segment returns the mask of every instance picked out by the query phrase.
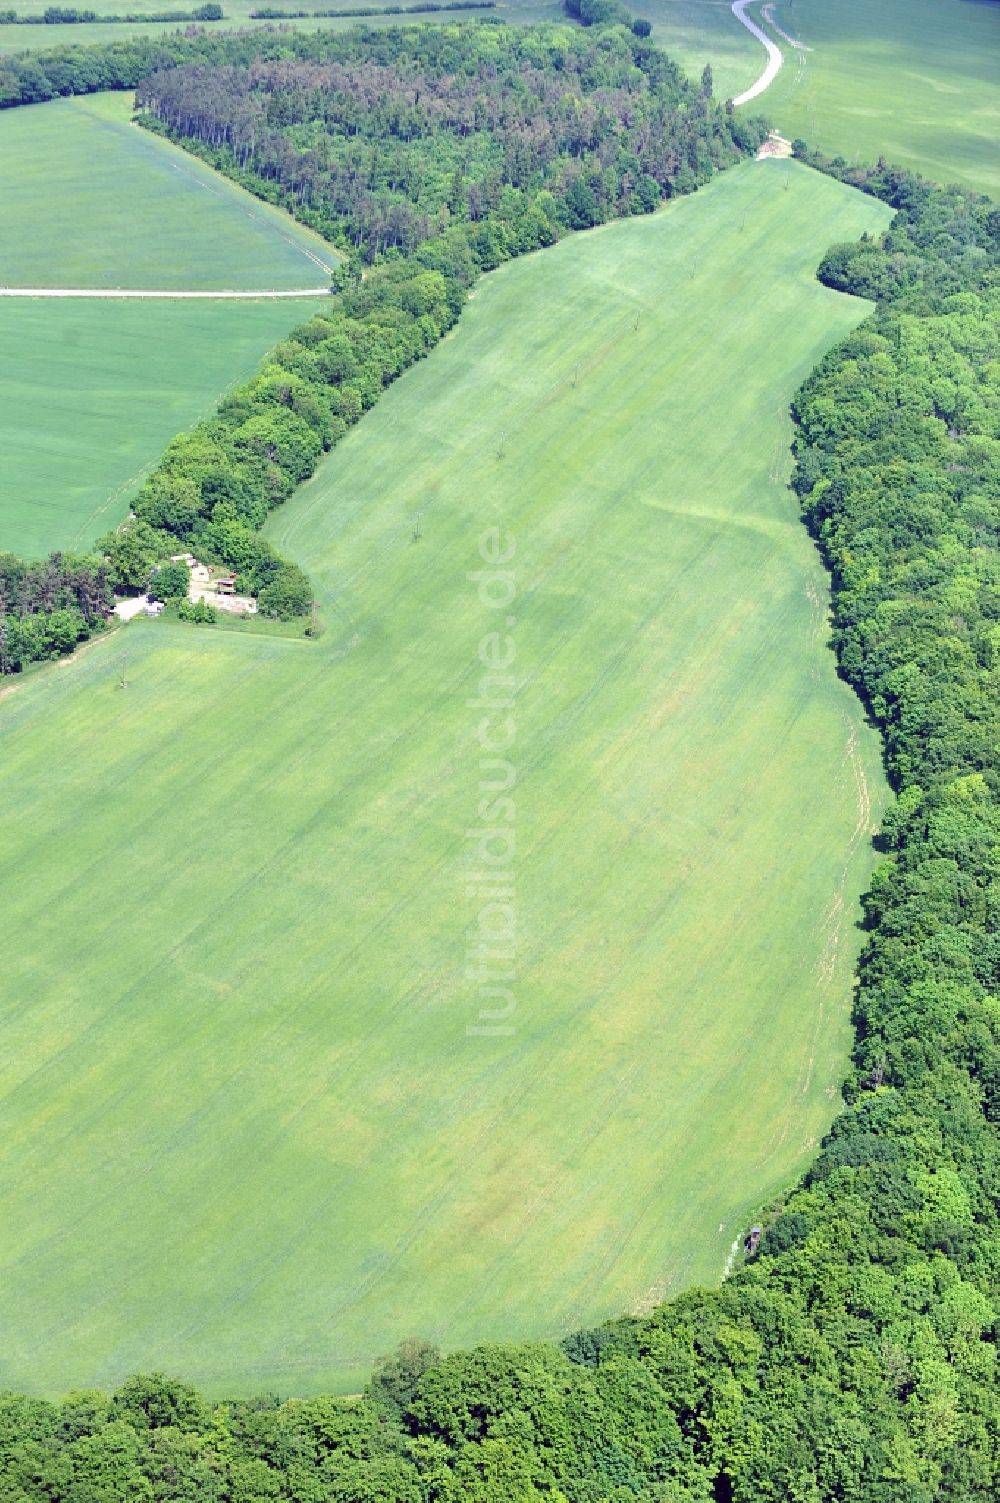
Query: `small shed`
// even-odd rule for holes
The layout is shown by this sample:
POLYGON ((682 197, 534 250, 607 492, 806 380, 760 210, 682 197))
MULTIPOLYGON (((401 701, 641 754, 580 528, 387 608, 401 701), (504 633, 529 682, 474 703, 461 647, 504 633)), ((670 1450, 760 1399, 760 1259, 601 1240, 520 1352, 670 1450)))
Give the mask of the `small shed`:
POLYGON ((747 1235, 744 1244, 745 1250, 748 1255, 753 1255, 757 1250, 762 1233, 762 1228, 759 1226, 753 1226, 747 1235))
POLYGON ((236 583, 236 575, 229 575, 220 577, 214 581, 215 591, 220 594, 231 595, 235 593, 236 583))

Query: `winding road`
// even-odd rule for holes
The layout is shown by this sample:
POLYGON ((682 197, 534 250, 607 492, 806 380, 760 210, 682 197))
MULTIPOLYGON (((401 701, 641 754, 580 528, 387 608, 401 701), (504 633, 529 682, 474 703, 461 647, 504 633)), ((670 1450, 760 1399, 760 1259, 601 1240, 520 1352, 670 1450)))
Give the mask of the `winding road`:
POLYGON ((764 92, 774 80, 783 63, 783 54, 775 42, 752 20, 747 17, 746 10, 752 0, 733 0, 731 9, 734 16, 764 47, 767 53, 768 61, 763 71, 750 88, 732 99, 733 105, 738 106, 749 102, 764 92))
POLYGON ((162 299, 249 299, 310 298, 329 296, 331 289, 328 284, 320 287, 289 290, 152 290, 130 289, 30 288, 0 288, 0 297, 41 298, 162 299))

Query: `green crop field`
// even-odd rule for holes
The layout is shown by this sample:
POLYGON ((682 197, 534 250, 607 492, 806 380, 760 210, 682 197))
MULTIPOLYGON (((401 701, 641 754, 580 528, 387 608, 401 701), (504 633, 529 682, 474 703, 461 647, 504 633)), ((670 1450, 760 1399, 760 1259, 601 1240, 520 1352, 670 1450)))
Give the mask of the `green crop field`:
MULTIPOLYGON (((715 97, 722 99, 734 97, 749 87, 762 71, 766 60, 763 48, 732 14, 730 0, 634 0, 629 10, 651 21, 653 40, 693 77, 699 77, 706 63, 712 66, 715 97)), ((755 113, 767 113, 765 100, 760 100, 749 107, 755 113)))
MULTIPOLYGON (((141 301, 0 298, 0 441, 5 460, 0 488, 0 547, 31 558, 54 548, 85 546, 124 515, 135 486, 176 432, 212 410, 225 388, 251 373, 265 352, 315 305, 296 301, 141 301)), ((326 276, 311 257, 334 257, 325 243, 162 140, 129 125, 129 96, 99 95, 0 113, 0 282, 3 286, 214 290, 322 287, 326 276)))
POLYGON ((220 396, 232 383, 253 373, 263 354, 315 305, 288 301, 207 302, 0 300, 0 442, 5 457, 0 488, 0 549, 33 559, 55 548, 81 548, 124 517, 129 497, 175 433, 213 410, 220 396))
MULTIPOLYGON (((744 108, 765 115, 790 139, 798 136, 833 153, 872 162, 880 155, 942 181, 955 181, 1000 198, 1000 4, 992 0, 777 0, 768 10, 780 31, 768 25, 760 4, 753 4, 750 16, 769 30, 784 53, 784 67, 768 90, 744 108), (804 44, 798 49, 789 44, 788 36, 804 44)), ((732 97, 747 88, 765 67, 765 50, 732 15, 729 0, 636 0, 630 8, 654 22, 653 39, 693 75, 711 62, 717 97, 732 97)))
POLYGON ((834 1112, 846 1046, 858 900, 884 795, 878 745, 826 647, 826 578, 788 493, 789 396, 823 351, 867 310, 813 280, 826 245, 887 223, 885 207, 789 161, 740 166, 659 214, 577 236, 484 279, 456 331, 393 387, 274 521, 274 540, 315 578, 326 632, 316 644, 140 621, 7 691, 0 720, 5 837, 0 900, 11 947, 3 972, 0 1383, 37 1391, 109 1383, 135 1367, 171 1371, 220 1392, 358 1385, 374 1357, 411 1332, 450 1343, 555 1333, 719 1276, 749 1212, 805 1163, 834 1112), (482 945, 504 949, 510 996, 484 995, 482 945), (495 654, 511 659, 514 687, 481 682, 495 654), (484 787, 514 778, 512 810, 484 787), (493 528, 511 561, 488 565, 493 528))
MULTIPOLYGON (((71 45, 103 43, 127 36, 146 36, 179 30, 178 23, 125 23, 114 25, 87 23, 83 24, 23 25, 0 26, 0 53, 71 45)), ((423 20, 442 23, 483 17, 481 10, 400 16, 389 11, 384 16, 300 18, 291 23, 301 29, 341 29, 356 25, 413 24, 423 20)), ((268 3, 293 11, 337 10, 337 0, 222 0, 225 20, 205 28, 212 31, 242 27, 252 29, 277 23, 251 20, 251 11, 268 3)), ((559 0, 501 0, 494 13, 514 20, 524 17, 556 19, 564 14, 559 0)), ((176 7, 161 0, 102 0, 101 6, 89 6, 100 14, 155 13, 176 7)), ((9 7, 21 15, 42 15, 49 6, 49 0, 21 0, 9 7)), ((392 4, 394 0, 344 0, 342 9, 349 10, 362 6, 379 10, 392 4)), ((176 9, 195 9, 201 0, 181 0, 176 9)), ((408 5, 416 0, 401 0, 408 5)))
POLYGON ((811 50, 794 50, 777 37, 787 59, 773 86, 755 103, 790 139, 798 135, 828 151, 870 162, 883 154, 888 161, 913 168, 938 181, 959 182, 1000 199, 1000 5, 984 0, 853 0, 778 0, 773 13, 779 25, 811 50))
POLYGON ((11 287, 72 287, 211 290, 322 287, 329 277, 317 261, 333 266, 337 255, 328 244, 280 211, 259 201, 183 151, 130 123, 132 94, 109 93, 62 100, 30 108, 0 112, 0 285, 11 287))

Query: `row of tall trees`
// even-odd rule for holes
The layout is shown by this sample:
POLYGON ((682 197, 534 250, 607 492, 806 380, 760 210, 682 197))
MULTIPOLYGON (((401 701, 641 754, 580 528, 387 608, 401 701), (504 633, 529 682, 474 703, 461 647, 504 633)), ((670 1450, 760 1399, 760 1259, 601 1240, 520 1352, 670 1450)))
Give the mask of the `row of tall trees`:
POLYGON ((412 258, 375 269, 367 279, 347 287, 327 311, 300 327, 278 345, 256 376, 231 392, 213 417, 170 443, 159 466, 134 499, 132 517, 101 543, 120 584, 138 587, 156 560, 182 546, 237 570, 240 588, 257 596, 261 614, 288 617, 308 612, 313 598, 308 580, 298 567, 280 559, 259 531, 271 510, 312 473, 319 458, 375 403, 385 386, 426 353, 456 319, 477 268, 465 242, 456 246, 448 237, 412 258))
POLYGON ((214 21, 224 19, 222 7, 216 3, 208 3, 189 10, 176 9, 157 12, 131 12, 108 14, 72 7, 49 6, 40 14, 20 14, 14 9, 0 10, 0 25, 141 24, 214 21))
POLYGON ((695 87, 660 53, 622 27, 580 29, 489 25, 382 32, 376 45, 344 42, 340 58, 262 60, 248 68, 193 65, 154 72, 137 89, 137 104, 147 122, 159 122, 181 144, 196 144, 208 160, 370 263, 387 250, 406 253, 453 222, 477 222, 502 209, 505 218, 543 213, 561 228, 581 228, 621 215, 650 211, 668 196, 690 191, 761 143, 763 123, 738 120, 695 87))
POLYGON ((417 15, 454 11, 468 12, 497 9, 498 0, 417 0, 417 3, 338 7, 331 9, 314 9, 304 10, 278 6, 263 6, 252 8, 249 18, 282 21, 300 19, 331 18, 366 18, 374 16, 417 15))

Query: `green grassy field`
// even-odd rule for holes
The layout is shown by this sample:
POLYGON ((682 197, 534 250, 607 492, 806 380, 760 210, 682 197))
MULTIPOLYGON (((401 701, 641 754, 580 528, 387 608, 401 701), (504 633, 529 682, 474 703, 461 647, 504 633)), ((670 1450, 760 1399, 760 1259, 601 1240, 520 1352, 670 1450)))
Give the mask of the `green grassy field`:
POLYGON ((337 261, 332 248, 283 212, 262 203, 180 149, 130 123, 132 94, 109 92, 0 113, 0 286, 186 289, 280 289, 322 286, 329 278, 317 259, 329 266, 337 261))
POLYGON ((876 6, 861 0, 778 0, 773 14, 781 27, 812 50, 796 51, 780 40, 787 61, 771 89, 757 102, 785 134, 862 161, 873 161, 880 155, 941 181, 956 181, 1000 199, 1000 5, 984 0, 881 0, 876 6))
MULTIPOLYGON (((35 557, 53 548, 84 546, 126 514, 128 498, 173 435, 212 410, 224 389, 250 374, 266 351, 315 305, 297 301, 104 301, 0 298, 0 442, 5 461, 0 486, 0 549, 35 557)), ((129 125, 129 97, 100 95, 0 113, 0 281, 4 286, 196 289, 322 287, 325 275, 310 256, 332 255, 323 242, 166 143, 129 125)))
MULTIPOLYGON (((767 115, 789 139, 799 136, 833 153, 872 162, 880 155, 939 180, 958 182, 1000 198, 1000 4, 992 0, 813 0, 776 0, 772 16, 780 29, 804 45, 798 50, 772 28, 786 61, 774 84, 745 109, 767 115)), ((632 10, 654 22, 654 39, 694 76, 711 61, 717 98, 731 97, 749 86, 764 68, 765 51, 732 15, 729 0, 634 0, 632 10)), ((761 4, 754 4, 750 15, 761 24, 761 4)))
MULTIPOLYGON (((179 30, 178 23, 126 23, 112 26, 88 23, 73 25, 22 25, 0 26, 0 53, 68 45, 102 43, 126 36, 145 36, 179 30)), ((249 13, 267 0, 222 0, 226 21, 212 24, 209 30, 279 24, 251 20, 249 13)), ((564 15, 559 0, 506 0, 493 14, 516 12, 515 19, 533 12, 532 18, 557 18, 564 15)), ((381 17, 329 17, 297 20, 292 24, 301 29, 340 29, 355 25, 376 26, 383 23, 381 17)), ((485 12, 473 10, 468 12, 432 12, 423 17, 386 14, 384 24, 412 24, 424 19, 434 22, 450 22, 481 17, 485 12)), ((171 8, 157 0, 108 0, 101 13, 151 13, 171 8)), ((272 0, 290 10, 314 11, 337 9, 335 0, 272 0)), ((49 0, 21 0, 13 7, 20 15, 41 14, 48 8, 49 0)), ((344 9, 356 8, 359 3, 379 9, 383 0, 356 0, 352 5, 345 0, 344 9)), ((191 0, 191 8, 195 8, 199 0, 191 0)))
POLYGON ((38 558, 53 548, 85 547, 122 518, 142 476, 155 464, 167 443, 180 430, 213 411, 221 394, 237 380, 251 375, 264 353, 315 305, 309 302, 121 302, 0 299, 0 442, 5 458, 0 489, 0 550, 38 558))
POLYGON ((172 1371, 217 1392, 354 1388, 374 1357, 411 1332, 453 1344, 489 1337, 549 1336, 719 1275, 749 1213, 805 1163, 833 1114, 846 1050, 857 903, 884 794, 877 744, 826 648, 825 577, 787 491, 790 395, 821 353, 866 312, 812 278, 826 244, 885 224, 885 208, 791 162, 744 165, 659 214, 575 237, 484 279, 456 331, 391 390, 274 521, 274 541, 313 573, 327 630, 316 644, 139 622, 9 691, 0 716, 5 844, 0 900, 12 946, 2 975, 0 1383, 39 1391, 110 1382, 138 1366, 172 1371), (504 910, 486 908, 472 831, 502 816, 482 808, 483 735, 508 741, 516 795, 511 1033, 483 1036, 476 946, 504 910), (481 655, 496 629, 514 642, 515 704, 482 729, 481 655), (515 540, 513 598, 495 610, 479 599, 480 539, 492 527, 515 540))
MULTIPOLYGON (((707 62, 712 66, 715 97, 719 99, 734 97, 750 86, 762 70, 766 60, 763 48, 732 15, 730 0, 634 0, 630 0, 629 9, 636 15, 650 20, 653 25, 652 39, 693 77, 698 78, 707 62)), ((766 113, 766 104, 762 100, 749 107, 753 113, 766 113)))

